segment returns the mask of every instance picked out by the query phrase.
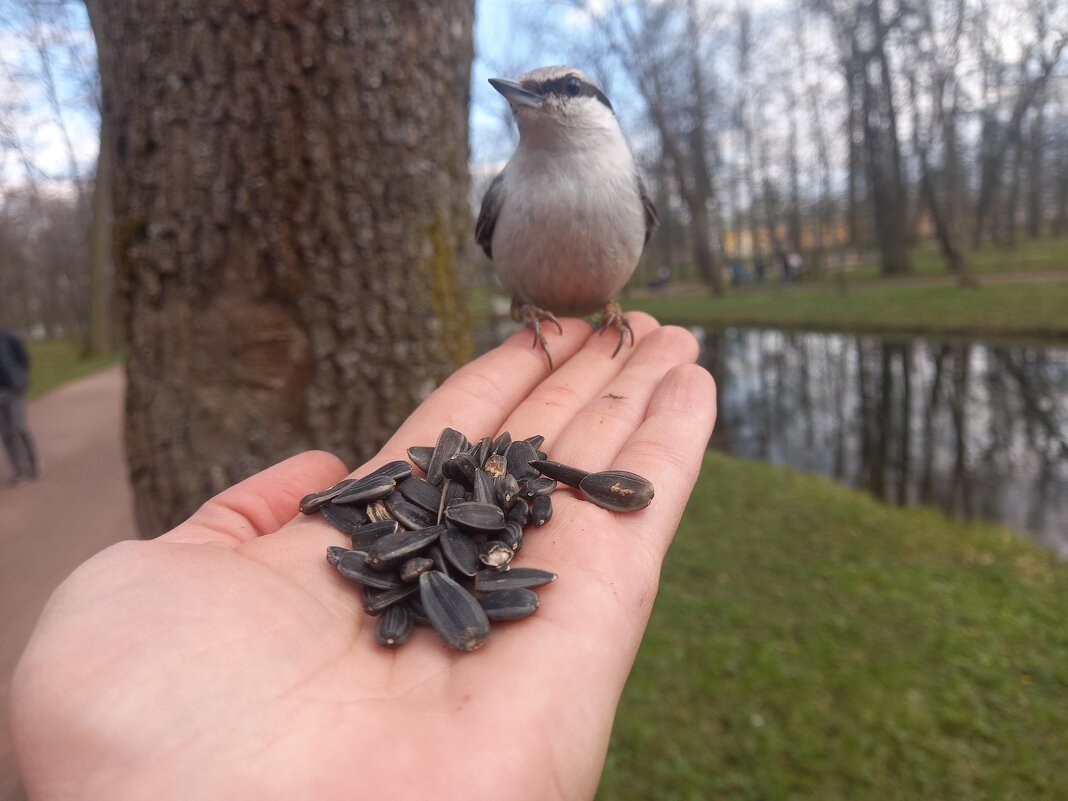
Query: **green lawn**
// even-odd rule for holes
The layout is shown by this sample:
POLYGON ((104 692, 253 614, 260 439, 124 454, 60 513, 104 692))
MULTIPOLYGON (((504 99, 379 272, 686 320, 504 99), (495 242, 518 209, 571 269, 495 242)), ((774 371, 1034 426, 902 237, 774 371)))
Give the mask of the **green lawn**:
POLYGON ((793 799, 871 801, 930 799, 1064 799, 1068 785, 1068 566, 1000 527, 950 523, 934 511, 891 508, 826 480, 711 453, 662 574, 660 595, 618 714, 599 799, 793 799))
POLYGON ((953 334, 985 334, 1048 337, 1068 337, 1068 282, 1052 283, 989 284, 968 291, 954 286, 916 286, 856 285, 844 294, 827 285, 794 287, 784 290, 742 291, 716 297, 706 291, 684 295, 649 297, 627 301, 626 308, 648 311, 664 322, 712 327, 731 325, 768 325, 791 328, 953 334))
POLYGON ((71 380, 82 377, 121 361, 122 355, 118 353, 92 358, 82 358, 80 346, 67 340, 46 340, 28 342, 31 361, 31 382, 28 394, 29 398, 35 398, 56 387, 71 380))

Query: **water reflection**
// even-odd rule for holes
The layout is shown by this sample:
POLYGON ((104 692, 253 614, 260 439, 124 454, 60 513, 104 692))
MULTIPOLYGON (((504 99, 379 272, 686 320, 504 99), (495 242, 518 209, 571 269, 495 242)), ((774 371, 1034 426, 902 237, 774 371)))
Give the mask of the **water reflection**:
POLYGON ((711 445, 735 455, 789 465, 830 476, 896 504, 934 504, 955 517, 998 520, 1031 533, 1036 539, 1068 555, 1068 348, 884 339, 868 336, 735 329, 723 334, 706 333, 703 362, 718 380, 719 417, 711 445))

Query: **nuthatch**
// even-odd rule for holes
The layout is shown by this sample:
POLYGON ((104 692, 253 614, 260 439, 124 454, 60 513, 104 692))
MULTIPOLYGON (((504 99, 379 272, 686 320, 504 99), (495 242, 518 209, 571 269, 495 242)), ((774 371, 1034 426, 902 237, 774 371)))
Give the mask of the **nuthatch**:
POLYGON ((601 309, 602 333, 608 325, 620 331, 615 356, 629 334, 632 345, 635 336, 616 299, 634 271, 644 247, 658 224, 657 213, 647 194, 611 104, 601 88, 580 70, 565 66, 549 66, 530 71, 516 80, 493 78, 489 83, 510 102, 521 137, 515 152, 485 193, 476 227, 476 240, 493 262, 503 286, 512 293, 512 317, 531 326, 552 367, 552 359, 540 325, 548 320, 560 328, 554 313, 586 315, 601 309))

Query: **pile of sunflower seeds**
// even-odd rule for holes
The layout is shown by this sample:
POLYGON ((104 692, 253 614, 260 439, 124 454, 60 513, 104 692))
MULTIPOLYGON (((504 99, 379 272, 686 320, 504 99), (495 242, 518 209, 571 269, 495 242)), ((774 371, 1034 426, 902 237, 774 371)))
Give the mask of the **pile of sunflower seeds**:
POLYGON ((358 479, 349 479, 300 500, 300 511, 307 514, 321 513, 330 524, 351 537, 351 548, 329 546, 326 559, 345 577, 362 586, 365 613, 377 617, 376 638, 384 647, 397 648, 407 641, 416 623, 430 624, 447 645, 462 652, 478 649, 490 633, 490 621, 516 620, 534 614, 540 602, 533 590, 558 579, 555 573, 535 568, 511 566, 528 526, 541 527, 553 517, 551 494, 561 483, 576 490, 584 498, 610 511, 638 511, 650 504, 654 488, 645 478, 623 471, 588 472, 549 460, 539 448, 545 439, 540 435, 513 441, 508 432, 472 443, 456 429, 444 428, 434 446, 413 446, 407 450, 411 462, 393 461, 358 479))

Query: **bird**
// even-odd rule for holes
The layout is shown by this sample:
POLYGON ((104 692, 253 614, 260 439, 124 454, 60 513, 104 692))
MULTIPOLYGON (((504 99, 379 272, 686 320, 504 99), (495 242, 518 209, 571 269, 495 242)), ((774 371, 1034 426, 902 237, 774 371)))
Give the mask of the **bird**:
POLYGON ((586 315, 601 311, 601 334, 611 326, 620 332, 613 359, 629 337, 632 347, 635 335, 618 302, 618 295, 636 268, 644 248, 660 222, 640 176, 614 110, 599 83, 573 66, 553 65, 529 71, 515 79, 491 78, 488 82, 509 102, 519 131, 519 141, 514 153, 484 194, 475 229, 475 240, 489 257, 504 288, 512 294, 511 317, 533 329, 535 348, 540 344, 552 371, 552 357, 541 324, 552 323, 563 334, 556 314, 586 315))

